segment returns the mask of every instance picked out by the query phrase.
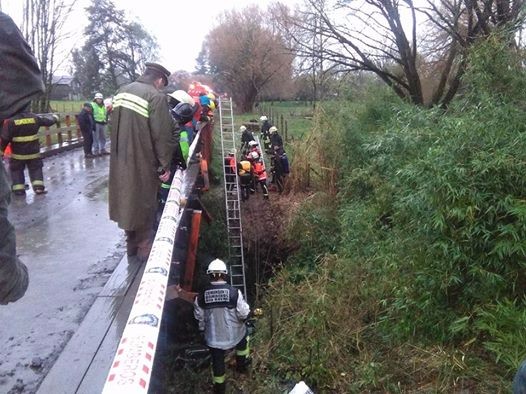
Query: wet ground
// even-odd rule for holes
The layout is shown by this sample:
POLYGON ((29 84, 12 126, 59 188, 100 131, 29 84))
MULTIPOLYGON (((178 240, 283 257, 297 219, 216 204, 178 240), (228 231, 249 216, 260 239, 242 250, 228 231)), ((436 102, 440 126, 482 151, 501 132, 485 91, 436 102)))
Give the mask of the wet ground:
POLYGON ((107 198, 109 155, 85 161, 81 148, 44 159, 44 176, 48 194, 36 196, 30 189, 25 197, 14 196, 9 209, 9 216, 16 229, 18 253, 28 267, 30 275, 30 284, 26 295, 16 303, 0 307, 0 393, 34 393, 71 336, 75 333, 90 307, 124 254, 124 241, 122 231, 108 219, 107 198))

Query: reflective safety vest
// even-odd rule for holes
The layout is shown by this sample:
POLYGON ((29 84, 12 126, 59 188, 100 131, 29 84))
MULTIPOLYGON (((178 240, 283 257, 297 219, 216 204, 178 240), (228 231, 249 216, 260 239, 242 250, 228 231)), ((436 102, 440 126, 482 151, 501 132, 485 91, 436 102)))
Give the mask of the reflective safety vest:
POLYGON ((107 110, 104 104, 100 105, 97 104, 99 103, 93 102, 91 103, 93 110, 93 116, 96 123, 100 123, 105 124, 107 123, 107 110))
POLYGON ((255 175, 257 175, 259 181, 266 180, 267 178, 267 176, 265 166, 263 162, 259 161, 258 161, 254 163, 254 171, 255 175))

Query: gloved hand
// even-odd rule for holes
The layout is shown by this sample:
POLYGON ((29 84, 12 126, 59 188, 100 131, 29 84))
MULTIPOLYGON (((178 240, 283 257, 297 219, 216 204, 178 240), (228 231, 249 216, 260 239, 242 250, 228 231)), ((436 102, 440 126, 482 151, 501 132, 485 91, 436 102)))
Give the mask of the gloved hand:
POLYGON ((58 114, 52 114, 52 116, 54 119, 57 126, 57 127, 61 127, 61 125, 60 118, 58 114))

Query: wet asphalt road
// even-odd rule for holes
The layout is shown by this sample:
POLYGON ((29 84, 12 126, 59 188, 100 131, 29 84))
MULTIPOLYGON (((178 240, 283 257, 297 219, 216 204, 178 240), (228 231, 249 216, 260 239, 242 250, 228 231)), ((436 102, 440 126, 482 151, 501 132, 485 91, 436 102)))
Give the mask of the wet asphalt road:
POLYGON ((123 232, 108 218, 107 191, 109 156, 99 157, 88 161, 84 159, 82 149, 71 151, 44 159, 44 177, 48 194, 37 196, 29 189, 25 197, 14 196, 9 209, 9 217, 16 229, 18 254, 30 271, 30 284, 26 295, 16 303, 0 307, 0 393, 34 393, 36 389, 68 340, 78 327, 91 304, 106 282, 124 253, 124 243, 123 232))

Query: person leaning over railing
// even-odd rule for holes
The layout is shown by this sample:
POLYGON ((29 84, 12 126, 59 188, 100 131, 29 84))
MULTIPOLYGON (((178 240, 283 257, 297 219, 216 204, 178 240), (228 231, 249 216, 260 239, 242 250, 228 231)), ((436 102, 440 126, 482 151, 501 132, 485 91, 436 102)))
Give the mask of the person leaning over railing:
MULTIPOLYGON (((3 125, 4 121, 27 107, 31 100, 44 93, 44 87, 40 70, 31 50, 18 28, 11 18, 0 11, 0 69, 2 73, 2 84, 0 94, 0 125, 3 125)), ((7 218, 11 192, 7 180, 7 176, 4 166, 0 160, 0 304, 5 304, 16 301, 25 294, 29 281, 27 267, 17 258, 15 232, 13 227, 7 218)))

